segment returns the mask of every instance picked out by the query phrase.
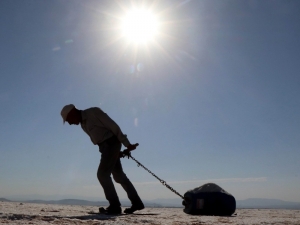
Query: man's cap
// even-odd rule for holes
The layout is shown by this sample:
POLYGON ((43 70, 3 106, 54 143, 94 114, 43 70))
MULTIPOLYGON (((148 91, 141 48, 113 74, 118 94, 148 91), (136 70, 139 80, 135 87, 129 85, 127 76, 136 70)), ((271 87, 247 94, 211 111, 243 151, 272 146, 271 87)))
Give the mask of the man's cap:
POLYGON ((76 107, 72 104, 68 104, 70 105, 66 105, 62 108, 61 113, 61 115, 63 119, 63 123, 65 123, 67 117, 70 111, 74 108, 76 107))

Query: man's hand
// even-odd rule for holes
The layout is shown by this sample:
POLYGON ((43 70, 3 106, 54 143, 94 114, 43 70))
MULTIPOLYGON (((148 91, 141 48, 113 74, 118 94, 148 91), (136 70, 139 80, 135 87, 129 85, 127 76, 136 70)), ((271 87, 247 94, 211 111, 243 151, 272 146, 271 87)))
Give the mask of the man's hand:
POLYGON ((130 151, 137 149, 136 148, 139 144, 137 143, 135 144, 131 145, 133 144, 131 144, 127 146, 127 150, 126 148, 125 150, 120 152, 120 157, 124 158, 126 155, 129 159, 130 153, 131 155, 130 151))
POLYGON ((136 144, 132 144, 134 145, 130 144, 128 145, 126 150, 127 150, 131 151, 137 149, 135 148, 139 145, 137 142, 136 144))

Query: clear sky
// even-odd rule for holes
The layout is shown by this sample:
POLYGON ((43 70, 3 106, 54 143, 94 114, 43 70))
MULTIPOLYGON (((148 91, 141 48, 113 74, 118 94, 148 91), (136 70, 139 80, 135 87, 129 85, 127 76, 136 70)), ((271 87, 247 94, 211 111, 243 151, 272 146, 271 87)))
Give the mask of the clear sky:
MULTIPOLYGON (((183 195, 188 190, 209 182, 216 183, 239 199, 254 198, 274 198, 291 201, 300 201, 300 150, 300 1, 255 0, 247 1, 186 0, 144 1, 144 8, 150 7, 159 22, 159 31, 152 41, 139 45, 124 39, 118 26, 123 14, 136 5, 133 1, 25 0, 0 0, 0 6, 0 173, 0 197, 25 196, 39 195, 48 198, 59 198, 67 196, 76 196, 98 200, 104 199, 103 191, 97 180, 96 173, 100 158, 100 153, 79 126, 63 125, 60 111, 65 104, 74 103, 80 110, 94 106, 100 107, 116 121, 132 143, 141 144, 132 155, 183 195)), ((135 185, 142 199, 169 198, 177 197, 131 160, 121 159, 125 172, 135 185)), ((123 190, 116 184, 121 199, 127 198, 123 190)))

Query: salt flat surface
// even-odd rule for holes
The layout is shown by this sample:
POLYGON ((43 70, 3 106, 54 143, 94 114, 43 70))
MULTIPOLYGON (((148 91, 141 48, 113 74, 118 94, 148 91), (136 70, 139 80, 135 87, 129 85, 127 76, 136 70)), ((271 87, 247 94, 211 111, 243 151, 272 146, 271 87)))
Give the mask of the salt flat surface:
POLYGON ((235 216, 229 217, 205 216, 194 216, 186 214, 179 208, 149 208, 139 211, 135 214, 114 216, 89 214, 90 211, 97 211, 98 207, 86 206, 50 205, 46 204, 17 203, 15 202, 0 202, 0 224, 77 224, 96 225, 100 224, 106 225, 115 224, 126 225, 130 224, 167 225, 181 225, 185 224, 196 225, 214 224, 212 225, 223 224, 254 224, 268 225, 287 224, 295 224, 300 225, 300 210, 289 210, 265 209, 261 210, 255 209, 238 209, 235 216))

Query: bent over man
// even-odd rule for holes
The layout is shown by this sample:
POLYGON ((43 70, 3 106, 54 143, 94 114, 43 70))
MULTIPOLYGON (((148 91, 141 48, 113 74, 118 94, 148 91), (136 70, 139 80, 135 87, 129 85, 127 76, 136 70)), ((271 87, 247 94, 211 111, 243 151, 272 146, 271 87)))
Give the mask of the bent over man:
POLYGON ((110 206, 105 209, 101 208, 98 210, 103 211, 107 214, 121 214, 121 205, 113 183, 111 177, 111 173, 116 183, 120 183, 126 192, 132 204, 130 208, 125 208, 124 213, 133 213, 134 211, 143 209, 144 205, 132 183, 131 182, 123 171, 120 159, 120 152, 122 144, 129 150, 134 150, 138 144, 131 145, 125 134, 123 134, 119 126, 104 112, 100 108, 96 107, 89 108, 85 110, 78 110, 72 103, 63 107, 61 111, 61 114, 64 124, 66 120, 70 125, 81 125, 82 129, 88 134, 93 144, 98 145, 101 154, 101 158, 97 173, 98 179, 103 189, 110 206))

